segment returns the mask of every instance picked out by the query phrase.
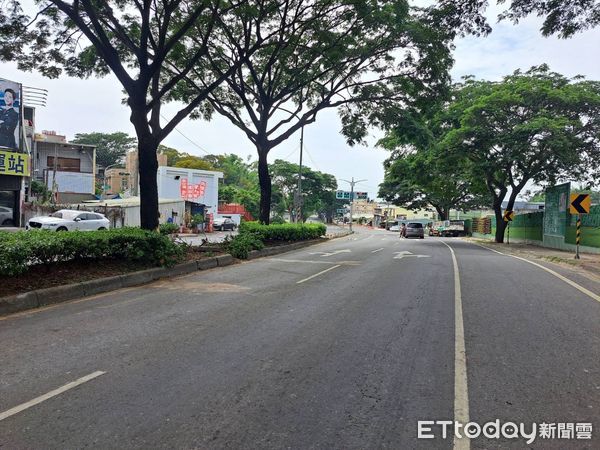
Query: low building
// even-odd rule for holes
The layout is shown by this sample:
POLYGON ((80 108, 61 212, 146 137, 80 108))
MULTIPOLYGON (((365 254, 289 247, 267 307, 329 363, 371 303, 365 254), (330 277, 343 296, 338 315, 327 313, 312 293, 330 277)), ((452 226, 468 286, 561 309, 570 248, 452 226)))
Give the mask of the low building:
POLYGON ((124 168, 114 167, 104 171, 104 180, 103 184, 104 188, 103 196, 106 195, 114 195, 126 192, 130 186, 130 180, 131 176, 129 172, 124 168))
POLYGON ((181 199, 196 205, 191 211, 192 215, 197 214, 217 214, 218 210, 218 191, 219 179, 223 179, 223 173, 221 172, 164 166, 158 168, 158 172, 157 177, 159 198, 174 198, 181 199))
MULTIPOLYGON (((131 227, 138 227, 141 225, 140 210, 140 197, 131 197, 122 199, 111 199, 87 201, 79 205, 80 208, 105 214, 107 218, 111 221, 110 228, 131 227)), ((182 224, 186 213, 186 208, 190 207, 184 200, 176 198, 172 199, 163 198, 159 198, 159 223, 163 223, 172 222, 178 224, 182 224)))
POLYGON ((426 219, 433 221, 437 219, 437 214, 431 210, 423 209, 417 210, 415 211, 397 206, 384 203, 378 203, 374 210, 374 226, 383 226, 388 222, 401 220, 426 219))
POLYGON ((63 204, 76 203, 95 198, 96 180, 95 176, 96 170, 96 157, 95 146, 67 142, 66 137, 53 131, 45 131, 35 134, 33 143, 32 174, 32 180, 43 182, 55 197, 54 202, 63 204))

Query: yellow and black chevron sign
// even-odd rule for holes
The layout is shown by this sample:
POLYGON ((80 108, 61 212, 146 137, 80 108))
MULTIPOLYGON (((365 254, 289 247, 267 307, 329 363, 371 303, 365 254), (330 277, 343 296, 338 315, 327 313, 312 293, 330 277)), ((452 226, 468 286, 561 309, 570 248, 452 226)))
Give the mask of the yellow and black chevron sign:
POLYGON ((591 204, 591 198, 589 194, 570 194, 570 214, 587 214, 590 212, 591 204))
POLYGON ((511 210, 507 210, 504 212, 503 219, 505 222, 509 222, 513 220, 514 216, 514 211, 511 210))

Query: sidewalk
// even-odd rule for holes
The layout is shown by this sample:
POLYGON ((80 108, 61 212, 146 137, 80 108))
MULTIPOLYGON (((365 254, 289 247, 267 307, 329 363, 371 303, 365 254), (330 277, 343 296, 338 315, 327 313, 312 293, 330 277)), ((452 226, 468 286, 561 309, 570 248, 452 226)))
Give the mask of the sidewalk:
POLYGON ((581 253, 579 261, 574 258, 575 254, 574 252, 565 251, 527 244, 521 243, 499 244, 488 240, 473 238, 465 238, 468 240, 495 250, 530 259, 537 259, 578 268, 587 272, 600 279, 600 255, 596 254, 581 253))

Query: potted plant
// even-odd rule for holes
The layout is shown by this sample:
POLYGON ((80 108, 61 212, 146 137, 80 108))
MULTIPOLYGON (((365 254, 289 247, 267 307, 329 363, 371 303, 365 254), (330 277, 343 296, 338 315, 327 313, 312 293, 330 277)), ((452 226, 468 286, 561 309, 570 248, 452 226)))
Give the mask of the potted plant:
POLYGON ((204 223, 204 215, 202 214, 197 213, 192 216, 190 223, 193 232, 197 233, 198 231, 202 231, 204 223))

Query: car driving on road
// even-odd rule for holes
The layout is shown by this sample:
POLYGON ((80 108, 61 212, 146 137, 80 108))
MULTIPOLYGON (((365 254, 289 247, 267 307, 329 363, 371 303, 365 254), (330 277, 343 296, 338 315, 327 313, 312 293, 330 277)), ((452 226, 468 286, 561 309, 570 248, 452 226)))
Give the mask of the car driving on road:
POLYGON ((412 237, 416 237, 422 239, 424 239, 424 231, 423 224, 416 222, 409 222, 406 226, 405 237, 407 238, 412 237))
POLYGON ((47 216, 41 216, 35 217, 29 220, 26 226, 26 230, 40 229, 55 231, 72 231, 76 230, 83 231, 104 230, 110 228, 110 222, 103 214, 76 210, 68 210, 60 210, 47 216))

